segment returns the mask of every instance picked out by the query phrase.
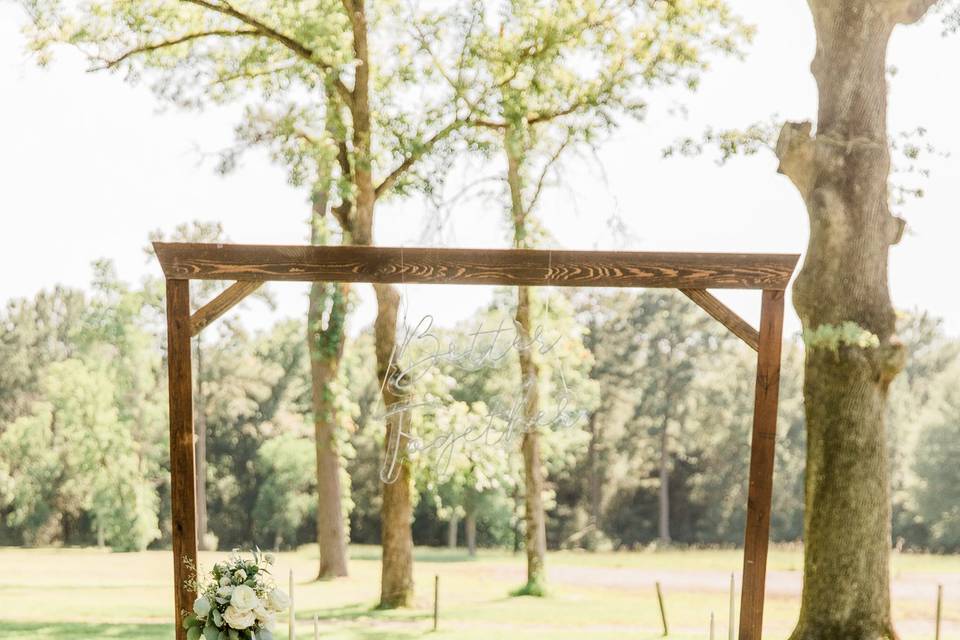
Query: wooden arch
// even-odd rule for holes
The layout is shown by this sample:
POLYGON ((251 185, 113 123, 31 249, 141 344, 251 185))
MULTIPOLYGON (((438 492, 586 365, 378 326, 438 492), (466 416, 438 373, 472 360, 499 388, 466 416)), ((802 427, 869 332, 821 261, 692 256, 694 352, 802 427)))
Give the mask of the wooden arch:
POLYGON ((677 253, 369 247, 365 246, 281 246, 169 243, 153 243, 166 278, 172 521, 177 640, 187 637, 179 621, 181 611, 190 609, 195 595, 186 583, 187 562, 197 565, 195 468, 191 356, 190 339, 266 281, 315 281, 379 283, 671 288, 678 289, 758 352, 740 612, 739 640, 761 640, 761 636, 769 533, 785 290, 799 257, 791 254, 677 253), (707 291, 711 288, 762 290, 762 302, 759 332, 707 291), (218 296, 191 316, 189 281, 195 279, 235 281, 218 296))

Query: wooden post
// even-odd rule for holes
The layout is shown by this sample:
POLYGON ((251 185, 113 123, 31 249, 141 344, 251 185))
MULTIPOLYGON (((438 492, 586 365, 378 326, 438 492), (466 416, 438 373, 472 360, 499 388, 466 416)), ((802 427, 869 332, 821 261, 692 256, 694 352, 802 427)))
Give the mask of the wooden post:
POLYGON ((663 636, 665 637, 669 635, 669 630, 664 600, 660 583, 658 580, 655 584, 659 605, 663 629, 663 636))
POLYGON ((937 591, 936 616, 935 623, 935 640, 941 640, 941 627, 942 621, 943 599, 943 585, 939 583, 937 591))
POLYGON ((768 549, 778 401, 784 306, 784 290, 763 290, 751 451, 745 540, 739 640, 761 640, 767 554, 768 549))
POLYGON ((434 594, 433 621, 433 631, 438 631, 439 606, 439 575, 435 575, 434 594))
POLYGON ((714 612, 711 611, 710 615, 709 634, 709 640, 715 640, 715 619, 714 612))
POLYGON ((186 640, 186 631, 182 626, 182 612, 192 610, 195 593, 186 582, 190 577, 191 566, 195 571, 197 564, 195 469, 191 356, 190 299, 188 281, 167 279, 166 284, 167 306, 168 376, 170 444, 172 542, 174 568, 175 618, 176 640, 186 640))

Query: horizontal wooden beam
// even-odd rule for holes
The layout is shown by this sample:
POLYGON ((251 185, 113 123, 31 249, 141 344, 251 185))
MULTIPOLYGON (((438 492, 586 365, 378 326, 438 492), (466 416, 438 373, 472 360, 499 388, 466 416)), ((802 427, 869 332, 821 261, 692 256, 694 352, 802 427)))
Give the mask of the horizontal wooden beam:
POLYGON ((264 283, 257 281, 243 281, 234 283, 205 305, 190 316, 190 326, 191 336, 196 336, 207 326, 259 288, 264 283))
POLYGON ((740 338, 755 351, 759 351, 759 332, 745 320, 707 291, 700 289, 681 289, 682 293, 703 309, 711 316, 725 326, 734 334, 740 338))
POLYGON ((792 254, 676 253, 491 249, 411 248, 355 246, 278 246, 177 243, 154 243, 155 249, 167 279, 207 279, 249 281, 314 281, 431 284, 676 288, 699 289, 713 288, 784 290, 799 257, 792 254))

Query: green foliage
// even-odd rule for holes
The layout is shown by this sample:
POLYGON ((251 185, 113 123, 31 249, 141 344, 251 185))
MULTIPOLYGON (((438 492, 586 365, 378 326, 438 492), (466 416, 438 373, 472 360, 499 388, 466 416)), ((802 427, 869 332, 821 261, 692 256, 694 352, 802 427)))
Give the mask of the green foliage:
POLYGON ((960 548, 960 469, 956 463, 960 450, 960 373, 960 368, 954 366, 948 379, 949 389, 938 416, 924 429, 917 444, 913 470, 916 474, 916 518, 929 531, 929 547, 939 551, 954 551, 960 548))
POLYGON ((280 548, 285 541, 296 541, 300 530, 316 512, 316 478, 315 474, 316 454, 314 442, 309 438, 297 437, 288 433, 264 442, 260 447, 257 458, 257 468, 261 477, 254 509, 255 534, 257 539, 274 541, 273 548, 280 548))
MULTIPOLYGON (((662 427, 668 425, 672 538, 680 543, 740 543, 743 526, 755 355, 678 293, 551 294, 534 302, 546 336, 564 336, 540 361, 543 408, 548 414, 565 387, 572 405, 590 412, 574 429, 545 429, 542 440, 547 471, 548 540, 551 547, 628 547, 649 544, 657 538, 657 475, 662 427), (592 525, 591 450, 600 474, 599 513, 592 525)), ((0 317, 0 346, 13 365, 1 373, 0 396, 10 399, 0 424, 0 534, 5 544, 95 544, 99 534, 114 549, 140 549, 169 528, 163 329, 149 289, 131 289, 102 264, 90 297, 64 289, 11 303, 0 317)), ((204 378, 208 425, 208 492, 211 530, 226 547, 287 547, 313 541, 313 450, 308 359, 304 323, 288 320, 253 335, 229 323, 205 342, 204 378)), ((891 385, 889 415, 895 535, 902 547, 957 550, 957 486, 952 459, 960 417, 957 362, 960 344, 927 315, 903 314, 898 331, 910 355, 905 371, 891 385)), ((431 450, 412 458, 419 499, 414 530, 417 543, 443 544, 449 516, 476 516, 479 544, 510 546, 516 541, 522 473, 515 448, 458 442, 445 465, 431 450)), ((369 365, 374 355, 371 334, 350 336, 335 396, 343 399, 340 447, 349 452, 344 473, 354 489, 344 498, 354 542, 378 542, 382 425, 377 381, 369 365)), ((413 421, 416 436, 427 441, 477 423, 499 398, 513 398, 519 385, 515 352, 496 367, 469 372, 448 362, 423 379, 418 391, 439 401, 441 410, 413 421)), ((789 342, 784 349, 772 527, 774 540, 797 540, 802 530, 804 427, 800 388, 801 349, 789 342)), ((442 341, 462 344, 478 324, 511 326, 512 291, 504 290, 470 322, 436 332, 442 341)))
MULTIPOLYGON (((590 375, 600 384, 600 402, 590 421, 592 456, 580 457, 574 476, 561 480, 561 494, 567 494, 566 519, 555 518, 563 539, 586 529, 585 544, 629 547, 650 543, 658 537, 658 489, 663 436, 666 428, 671 538, 681 543, 741 542, 746 502, 745 486, 753 406, 755 354, 677 292, 650 292, 635 293, 594 293, 576 295, 577 318, 588 330, 586 343, 596 359, 590 375)), ((803 451, 798 349, 786 348, 782 381, 775 498, 778 502, 772 532, 774 539, 797 540, 801 526, 803 451)))
MULTIPOLYGON (((122 72, 131 82, 145 80, 162 101, 185 108, 228 103, 240 107, 235 146, 223 152, 221 169, 229 170, 250 146, 264 147, 288 172, 289 180, 325 197, 342 230, 322 229, 324 243, 350 239, 350 215, 339 208, 357 198, 357 174, 369 170, 379 176, 378 194, 442 190, 443 173, 459 141, 481 157, 506 156, 510 231, 517 246, 535 246, 547 237, 535 216, 539 199, 569 152, 592 148, 625 117, 641 118, 654 89, 674 83, 694 89, 715 55, 737 55, 752 33, 721 0, 654 2, 549 0, 366 3, 369 7, 371 94, 368 105, 354 100, 360 64, 345 3, 332 0, 250 3, 209 0, 20 0, 32 17, 27 36, 43 62, 60 43, 78 48, 95 69, 122 72), (369 106, 370 139, 356 127, 369 106), (435 167, 421 164, 432 153, 435 167)), ((674 538, 691 542, 736 542, 742 529, 753 356, 678 295, 638 295, 534 298, 533 319, 563 339, 549 358, 540 358, 540 392, 549 413, 552 399, 566 397, 590 413, 589 425, 545 432, 550 545, 645 544, 655 536, 656 461, 666 432, 674 538), (602 488, 595 496, 587 480, 599 472, 602 488)), ((0 326, 0 542, 90 544, 98 533, 115 549, 139 549, 157 538, 168 515, 161 282, 153 279, 139 291, 119 282, 108 263, 98 265, 91 297, 62 288, 7 305, 0 326)), ((225 545, 292 545, 312 538, 309 353, 303 323, 288 321, 254 335, 229 322, 197 347, 203 414, 207 421, 210 526, 225 545)), ((954 479, 937 443, 955 437, 957 402, 946 390, 957 346, 929 322, 914 319, 907 333, 915 356, 890 391, 896 533, 910 544, 959 547, 954 479)), ((415 466, 425 520, 472 513, 496 543, 515 532, 519 469, 514 450, 460 446, 415 466)), ((332 386, 345 465, 343 487, 353 482, 358 509, 350 516, 356 540, 378 539, 380 438, 371 336, 351 336, 339 378, 332 386)), ((420 442, 438 442, 450 431, 476 429, 493 410, 493 398, 508 397, 521 387, 514 353, 498 369, 465 373, 444 366, 417 381, 416 394, 437 402, 439 410, 415 416, 410 425, 420 442)), ((797 349, 786 349, 773 536, 791 540, 799 535, 803 438, 797 349)), ((723 160, 771 145, 776 126, 761 123, 733 131, 709 130, 702 141, 687 139, 675 150, 689 155, 717 145, 723 160)), ((327 288, 319 315, 324 329, 309 348, 325 358, 339 348, 347 305, 336 288, 327 288)), ((855 325, 821 326, 804 337, 813 348, 876 347, 876 338, 855 325)), ((923 155, 937 152, 919 128, 891 141, 904 172, 924 176, 923 155)), ((226 238, 216 222, 179 226, 170 239, 220 242, 226 238)), ((511 305, 505 293, 481 317, 497 323, 511 305)), ((223 284, 194 283, 195 302, 208 300, 223 284)), ((921 194, 913 184, 898 193, 921 194)))
POLYGON ((644 3, 625 1, 590 1, 554 0, 547 2, 516 0, 495 5, 474 0, 449 4, 423 13, 423 22, 415 22, 416 44, 428 67, 424 74, 437 76, 449 86, 459 111, 470 114, 465 123, 468 148, 486 157, 501 149, 511 164, 505 178, 511 235, 516 246, 536 246, 545 236, 532 216, 543 190, 556 173, 564 157, 581 148, 592 148, 618 125, 621 117, 643 118, 651 90, 678 82, 694 89, 713 55, 736 54, 752 33, 721 0, 644 3))
POLYGON ((752 123, 741 129, 716 129, 708 126, 700 138, 683 137, 663 149, 662 154, 665 159, 676 155, 684 157, 695 157, 704 154, 708 148, 715 148, 719 155, 716 161, 718 165, 723 165, 731 159, 740 156, 752 156, 764 149, 773 150, 781 123, 779 116, 773 116, 769 121, 752 123))
POLYGON ((9 478, 9 487, 4 493, 12 508, 7 525, 22 528, 27 543, 42 544, 51 542, 62 517, 77 517, 88 511, 109 544, 119 550, 142 550, 158 536, 156 490, 142 478, 143 465, 129 430, 130 424, 122 422, 113 403, 115 388, 105 372, 74 358, 50 365, 41 381, 40 390, 46 400, 37 404, 32 413, 15 420, 0 438, 2 475, 9 478))

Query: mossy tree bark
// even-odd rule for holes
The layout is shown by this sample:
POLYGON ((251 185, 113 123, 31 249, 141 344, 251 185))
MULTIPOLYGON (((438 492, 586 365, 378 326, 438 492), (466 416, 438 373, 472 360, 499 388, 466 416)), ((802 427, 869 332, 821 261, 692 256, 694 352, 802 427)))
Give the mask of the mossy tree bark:
MULTIPOLYGON (((348 576, 347 532, 343 508, 343 488, 341 482, 341 459, 337 444, 338 415, 333 388, 338 375, 346 339, 346 327, 349 286, 343 283, 326 283, 314 282, 309 290, 307 336, 311 367, 312 405, 315 433, 317 490, 317 538, 320 555, 319 579, 348 576)), ((314 245, 330 244, 329 230, 326 221, 328 198, 327 180, 321 180, 322 188, 314 195, 311 228, 311 240, 314 245)))
POLYGON ((903 221, 891 215, 888 205, 889 154, 886 127, 887 95, 885 59, 888 41, 895 25, 917 21, 934 2, 930 0, 809 0, 817 35, 817 48, 812 70, 818 84, 819 104, 816 135, 811 136, 811 123, 786 123, 776 147, 781 170, 798 187, 808 210, 811 234, 804 264, 795 282, 793 298, 804 328, 806 356, 804 392, 808 440, 804 536, 805 558, 802 609, 792 640, 871 640, 896 638, 890 612, 889 565, 891 514, 884 412, 889 384, 902 367, 905 353, 895 335, 895 315, 887 287, 888 250, 902 235, 903 221))

